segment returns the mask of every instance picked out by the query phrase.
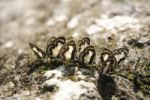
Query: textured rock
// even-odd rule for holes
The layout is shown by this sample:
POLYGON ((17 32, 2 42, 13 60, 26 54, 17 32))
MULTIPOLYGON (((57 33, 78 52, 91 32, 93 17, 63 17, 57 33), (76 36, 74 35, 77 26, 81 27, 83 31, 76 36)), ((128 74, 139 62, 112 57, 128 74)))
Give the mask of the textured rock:
POLYGON ((69 100, 99 100, 103 99, 108 100, 121 100, 119 99, 137 100, 141 99, 146 100, 150 100, 149 84, 150 68, 150 23, 149 25, 150 17, 150 13, 149 9, 150 1, 146 0, 133 0, 132 2, 127 0, 78 0, 74 1, 70 0, 36 0, 36 2, 33 0, 1 0, 0 3, 0 52, 0 99, 11 100, 21 99, 22 100, 32 99, 43 100, 51 99, 56 100, 60 99, 69 100), (126 46, 129 50, 129 54, 126 60, 117 67, 115 69, 116 73, 105 75, 99 79, 98 72, 87 68, 82 68, 74 66, 67 68, 64 65, 60 66, 54 66, 36 59, 36 58, 29 47, 28 43, 32 42, 44 50, 47 42, 51 36, 64 36, 68 39, 73 38, 76 42, 83 37, 86 36, 90 37, 92 43, 95 47, 97 56, 96 63, 98 63, 102 48, 107 48, 113 50, 117 48, 126 46))

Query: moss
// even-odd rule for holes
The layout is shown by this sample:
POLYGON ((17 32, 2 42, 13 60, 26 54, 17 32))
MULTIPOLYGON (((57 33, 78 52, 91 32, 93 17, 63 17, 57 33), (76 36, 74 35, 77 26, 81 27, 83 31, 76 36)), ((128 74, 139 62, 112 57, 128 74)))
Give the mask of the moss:
POLYGON ((69 79, 73 81, 77 81, 76 76, 72 75, 67 76, 65 79, 69 79))
POLYGON ((134 78, 133 74, 129 74, 128 73, 127 78, 132 81, 134 80, 134 78))
POLYGON ((137 71, 137 74, 135 78, 136 83, 143 93, 150 95, 150 77, 149 79, 150 75, 150 68, 149 70, 150 67, 148 66, 146 66, 142 67, 144 66, 139 66, 139 70, 140 69, 144 68, 144 71, 137 71))

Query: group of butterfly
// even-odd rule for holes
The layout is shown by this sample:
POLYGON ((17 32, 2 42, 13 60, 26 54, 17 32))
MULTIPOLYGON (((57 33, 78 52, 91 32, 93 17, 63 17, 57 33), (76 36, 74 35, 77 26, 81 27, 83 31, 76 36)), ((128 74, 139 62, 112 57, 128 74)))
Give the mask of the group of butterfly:
MULTIPOLYGON (((46 46, 45 51, 41 49, 35 45, 31 43, 29 43, 30 46, 35 55, 39 58, 59 59, 60 59, 64 62, 74 62, 79 64, 77 65, 88 66, 93 65, 95 64, 96 56, 96 51, 94 47, 95 46, 92 46, 90 42, 90 38, 86 37, 85 37, 78 41, 77 46, 76 43, 73 39, 68 41, 64 38, 66 37, 53 37, 49 39, 46 46)), ((101 75, 103 75, 109 72, 110 72, 123 61, 124 61, 127 56, 129 52, 129 51, 125 46, 124 48, 120 48, 113 51, 110 50, 106 48, 103 48, 103 49, 100 56, 100 60, 98 65, 99 69, 101 75)))

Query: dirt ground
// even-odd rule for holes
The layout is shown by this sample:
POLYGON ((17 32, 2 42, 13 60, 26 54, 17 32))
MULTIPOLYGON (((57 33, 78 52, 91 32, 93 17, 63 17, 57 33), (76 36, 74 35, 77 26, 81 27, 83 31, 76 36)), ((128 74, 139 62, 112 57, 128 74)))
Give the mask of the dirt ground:
MULTIPOLYGON (((104 79, 95 79, 98 83, 103 85, 97 87, 97 83, 94 81, 92 86, 97 88, 92 90, 93 92, 93 97, 90 97, 91 93, 87 94, 81 93, 87 98, 81 98, 76 97, 71 100, 102 100, 100 99, 109 100, 121 100, 149 100, 150 98, 150 29, 150 0, 81 0, 35 0, 0 0, 0 71, 0 99, 9 100, 13 100, 20 99, 22 100, 33 99, 45 100, 49 99, 58 100, 55 89, 51 88, 48 90, 51 92, 40 92, 44 89, 43 84, 46 80, 43 75, 49 68, 45 67, 46 65, 40 63, 40 61, 35 61, 35 56, 29 46, 29 42, 35 44, 44 50, 46 44, 49 39, 53 36, 65 36, 68 40, 73 38, 76 42, 83 37, 89 37, 96 50, 97 57, 96 62, 98 62, 100 53, 101 55, 102 48, 107 48, 113 50, 124 46, 129 49, 129 53, 127 58, 121 66, 121 70, 122 68, 128 69, 118 74, 112 75, 113 81, 108 77, 104 77, 104 79), (30 73, 29 72, 33 66, 41 66, 37 71, 37 69, 30 73), (107 86, 103 86, 107 79, 112 82, 107 86), (117 87, 114 94, 112 92, 113 87, 117 87)), ((73 79, 70 75, 71 82, 69 81, 72 84, 73 79)), ((89 81, 87 88, 91 86, 89 81)), ((69 97, 65 100, 69 100, 73 97, 69 97)), ((66 81, 62 84, 69 84, 66 81)), ((63 95, 70 95, 67 93, 63 95)), ((80 84, 79 82, 74 84, 80 84)))

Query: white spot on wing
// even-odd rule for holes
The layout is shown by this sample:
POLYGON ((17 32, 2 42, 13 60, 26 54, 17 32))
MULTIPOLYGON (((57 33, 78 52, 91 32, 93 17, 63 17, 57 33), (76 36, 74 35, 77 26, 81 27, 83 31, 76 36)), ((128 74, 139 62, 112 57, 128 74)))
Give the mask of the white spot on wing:
POLYGON ((52 55, 53 57, 57 57, 59 53, 59 52, 63 45, 61 44, 63 43, 58 43, 58 46, 52 50, 52 55))
POLYGON ((103 58, 104 60, 105 61, 108 59, 109 55, 107 53, 106 56, 105 54, 103 58))
POLYGON ((80 52, 81 52, 89 45, 86 43, 83 45, 81 45, 81 49, 80 52))
POLYGON ((41 58, 42 57, 43 57, 42 53, 37 50, 37 48, 33 47, 33 51, 37 52, 41 58))
POLYGON ((122 51, 121 54, 116 54, 115 57, 117 61, 117 62, 121 59, 125 57, 125 55, 122 51))
POLYGON ((83 63, 89 63, 92 55, 93 55, 93 52, 91 51, 89 51, 89 54, 84 57, 85 61, 84 59, 85 62, 83 63))
POLYGON ((68 50, 65 54, 66 59, 71 59, 73 48, 72 46, 69 46, 69 52, 68 50))

